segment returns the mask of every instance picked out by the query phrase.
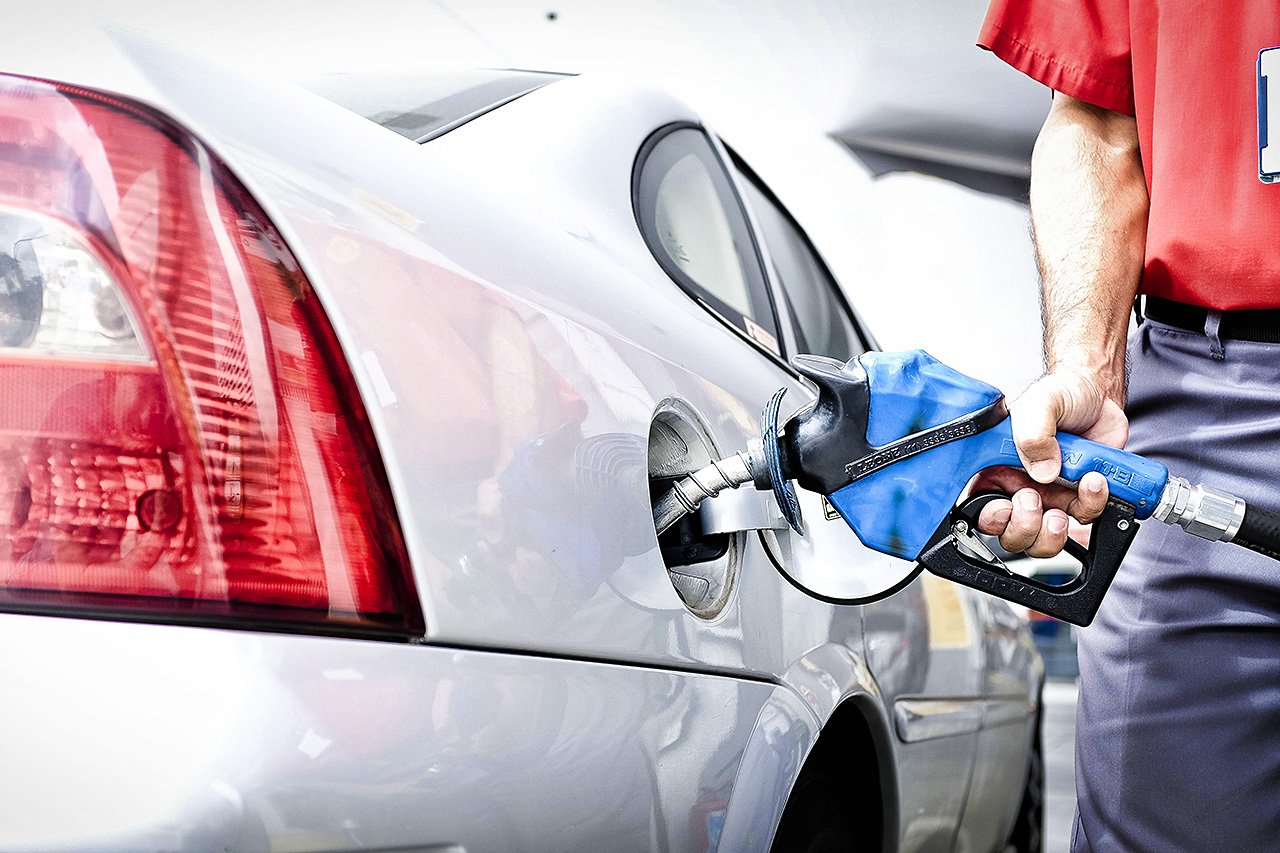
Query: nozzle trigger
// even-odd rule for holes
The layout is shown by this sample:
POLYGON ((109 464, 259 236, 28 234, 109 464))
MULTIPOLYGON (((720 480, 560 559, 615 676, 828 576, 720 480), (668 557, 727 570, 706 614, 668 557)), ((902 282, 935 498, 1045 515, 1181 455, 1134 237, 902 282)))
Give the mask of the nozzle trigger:
POLYGON ((1102 514, 1093 522, 1090 546, 1086 549, 1070 539, 1064 549, 1082 563, 1078 577, 1060 585, 1051 585, 1012 572, 974 534, 982 508, 992 501, 1009 497, 998 493, 985 493, 970 498, 952 511, 931 537, 919 559, 920 564, 934 574, 1080 626, 1086 626, 1091 623, 1138 528, 1133 505, 1110 499, 1102 514))

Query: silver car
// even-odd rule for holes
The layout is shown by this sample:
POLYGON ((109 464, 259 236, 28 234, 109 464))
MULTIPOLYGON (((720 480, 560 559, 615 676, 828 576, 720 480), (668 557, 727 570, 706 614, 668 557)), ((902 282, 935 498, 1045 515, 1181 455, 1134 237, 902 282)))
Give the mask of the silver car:
POLYGON ((1040 663, 1023 618, 1002 603, 928 577, 909 582, 913 566, 866 550, 815 494, 801 497, 810 533, 792 534, 759 492, 728 495, 658 539, 650 505, 670 481, 746 444, 766 400, 781 386, 794 407, 813 397, 787 358, 805 350, 847 358, 874 344, 798 224, 750 169, 682 103, 661 92, 592 78, 508 71, 327 77, 306 90, 211 67, 133 34, 108 32, 79 49, 6 58, 0 85, 0 797, 0 851, 240 851, 963 850, 1038 849, 1040 663), (807 596, 791 581, 825 575, 848 592, 903 587, 883 600, 845 607, 807 596))

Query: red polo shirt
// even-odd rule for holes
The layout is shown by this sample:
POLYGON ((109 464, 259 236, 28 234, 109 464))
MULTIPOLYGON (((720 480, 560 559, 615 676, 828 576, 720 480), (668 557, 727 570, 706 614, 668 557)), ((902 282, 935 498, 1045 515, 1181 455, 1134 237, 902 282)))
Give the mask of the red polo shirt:
POLYGON ((1060 93, 1136 117, 1147 185, 1151 200, 1142 293, 1218 309, 1280 307, 1280 183, 1267 185, 1258 180, 1256 65, 1259 50, 1280 45, 1280 5, 1273 2, 1198 3, 1193 0, 992 0, 977 43, 1016 68, 1060 93))

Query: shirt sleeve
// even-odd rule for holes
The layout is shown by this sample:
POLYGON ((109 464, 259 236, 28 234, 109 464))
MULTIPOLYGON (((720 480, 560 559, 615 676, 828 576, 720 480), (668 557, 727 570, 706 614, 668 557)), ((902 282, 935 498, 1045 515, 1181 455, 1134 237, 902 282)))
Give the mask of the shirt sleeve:
POLYGON ((1101 107, 1134 116, 1128 0, 991 0, 977 45, 991 51, 1008 64, 1054 90, 1101 107))

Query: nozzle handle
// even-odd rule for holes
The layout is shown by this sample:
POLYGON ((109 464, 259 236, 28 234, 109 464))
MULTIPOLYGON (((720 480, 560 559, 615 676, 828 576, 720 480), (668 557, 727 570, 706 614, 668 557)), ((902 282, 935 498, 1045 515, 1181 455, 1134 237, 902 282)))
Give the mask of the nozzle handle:
MULTIPOLYGON (((1156 508, 1168 477, 1167 468, 1161 464, 1122 450, 1071 434, 1059 432, 1057 437, 1062 453, 1062 479, 1075 484, 1087 473, 1096 471, 1106 476, 1111 497, 1134 506, 1136 520, 1146 520, 1156 508)), ((1016 466, 1022 467, 1020 459, 1016 466)))

